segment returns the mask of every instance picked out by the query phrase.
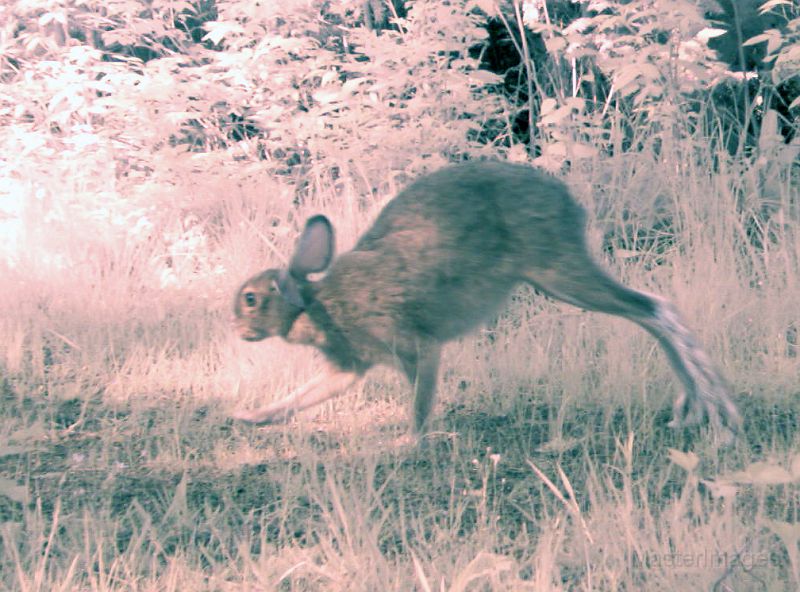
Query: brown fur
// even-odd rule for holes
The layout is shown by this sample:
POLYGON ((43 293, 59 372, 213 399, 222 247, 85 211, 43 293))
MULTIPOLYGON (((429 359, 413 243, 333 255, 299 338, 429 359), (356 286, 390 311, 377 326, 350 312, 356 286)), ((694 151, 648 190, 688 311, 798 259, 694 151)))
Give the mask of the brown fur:
MULTIPOLYGON (((734 428, 741 421, 724 384, 671 306, 662 299, 623 287, 598 267, 589 255, 584 238, 584 214, 562 182, 526 166, 497 162, 477 162, 448 167, 415 181, 388 204, 352 250, 336 259, 320 281, 308 281, 307 274, 325 269, 332 256, 332 229, 323 216, 310 219, 288 270, 268 270, 247 281, 237 293, 234 309, 240 336, 251 341, 279 335, 288 341, 319 347, 341 378, 331 381, 342 386, 377 363, 399 365, 415 389, 414 428, 422 431, 432 405, 441 344, 468 332, 497 312, 516 284, 526 282, 549 295, 587 309, 623 316, 641 325, 659 340, 686 390, 676 403, 674 424, 696 421, 706 413, 716 426, 734 428)), ((262 422, 280 420, 318 400, 337 394, 333 388, 314 386, 256 412, 237 415, 243 419, 262 422)))

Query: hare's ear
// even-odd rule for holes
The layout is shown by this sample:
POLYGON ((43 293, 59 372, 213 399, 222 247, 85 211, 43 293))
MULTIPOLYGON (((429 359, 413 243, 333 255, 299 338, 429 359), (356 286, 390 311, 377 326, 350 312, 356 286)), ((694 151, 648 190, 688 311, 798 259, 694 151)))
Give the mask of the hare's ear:
POLYGON ((324 215, 316 215, 307 220, 304 230, 297 244, 288 269, 290 275, 299 280, 305 279, 308 274, 324 271, 329 265, 332 259, 334 251, 334 237, 333 228, 329 220, 324 215))

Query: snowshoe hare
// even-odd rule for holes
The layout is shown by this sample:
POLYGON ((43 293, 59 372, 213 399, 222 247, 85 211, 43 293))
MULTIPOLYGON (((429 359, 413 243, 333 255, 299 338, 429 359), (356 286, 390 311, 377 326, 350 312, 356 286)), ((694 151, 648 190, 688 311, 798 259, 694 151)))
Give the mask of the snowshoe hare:
POLYGON ((399 366, 414 388, 413 428, 421 434, 433 405, 441 345, 469 331, 496 313, 517 283, 526 282, 542 293, 585 309, 624 317, 640 325, 659 341, 684 389, 674 404, 674 427, 700 422, 706 414, 712 425, 729 438, 741 421, 725 384, 673 306, 661 298, 624 287, 604 272, 589 255, 584 238, 584 213, 561 181, 523 165, 498 162, 473 162, 447 167, 416 180, 390 202, 353 249, 334 260, 333 228, 325 216, 313 216, 307 222, 287 269, 269 269, 247 280, 236 295, 234 308, 238 335, 252 342, 276 335, 291 343, 313 345, 323 352, 329 363, 329 371, 283 399, 256 410, 235 413, 234 418, 257 423, 277 422, 342 392, 376 363, 399 366), (309 275, 328 270, 319 281, 308 280, 309 275))

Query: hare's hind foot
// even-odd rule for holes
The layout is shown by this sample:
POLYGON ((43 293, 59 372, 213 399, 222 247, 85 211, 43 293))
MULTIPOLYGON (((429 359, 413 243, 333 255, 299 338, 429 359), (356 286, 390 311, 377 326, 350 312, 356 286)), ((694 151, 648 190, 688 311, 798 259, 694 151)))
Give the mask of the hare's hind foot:
POLYGON ((712 434, 719 444, 726 446, 732 444, 742 424, 742 419, 732 399, 729 387, 712 365, 702 350, 696 349, 689 355, 685 353, 684 364, 693 384, 684 381, 685 387, 676 399, 673 408, 673 418, 668 425, 674 429, 699 424, 707 417, 712 434))
POLYGON ((677 397, 674 407, 674 417, 670 425, 674 427, 693 425, 701 422, 707 416, 713 431, 724 441, 731 441, 741 421, 726 384, 674 306, 664 298, 625 287, 609 276, 592 261, 587 253, 581 250, 571 253, 570 263, 557 271, 537 270, 528 274, 527 278, 533 285, 557 298, 586 309, 623 317, 640 325, 658 340, 683 387, 683 393, 677 397))
POLYGON ((673 305, 665 299, 654 296, 655 312, 652 317, 644 326, 659 339, 684 387, 682 393, 676 398, 673 409, 673 418, 669 425, 676 428, 699 424, 707 417, 713 434, 723 446, 732 443, 742 421, 741 417, 732 399, 731 390, 705 352, 699 345, 693 333, 689 330, 673 305))

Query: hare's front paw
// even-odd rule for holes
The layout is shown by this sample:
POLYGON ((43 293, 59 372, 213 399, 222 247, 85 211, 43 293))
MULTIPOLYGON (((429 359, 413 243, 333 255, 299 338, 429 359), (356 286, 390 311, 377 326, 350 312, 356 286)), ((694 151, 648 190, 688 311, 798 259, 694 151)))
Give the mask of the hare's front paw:
POLYGON ((284 422, 287 418, 285 413, 278 413, 265 409, 259 409, 255 410, 240 410, 232 412, 230 416, 232 419, 256 424, 271 424, 284 422))
POLYGON ((229 417, 234 420, 240 421, 251 422, 255 421, 253 418, 253 411, 243 410, 238 410, 229 414, 229 417))

